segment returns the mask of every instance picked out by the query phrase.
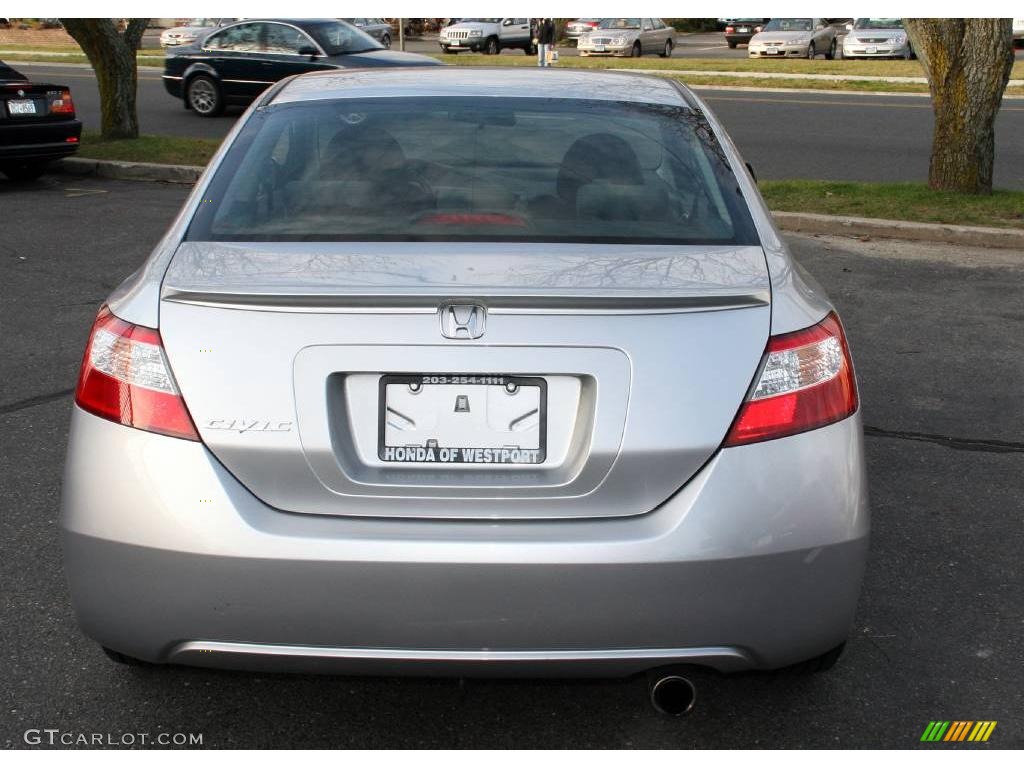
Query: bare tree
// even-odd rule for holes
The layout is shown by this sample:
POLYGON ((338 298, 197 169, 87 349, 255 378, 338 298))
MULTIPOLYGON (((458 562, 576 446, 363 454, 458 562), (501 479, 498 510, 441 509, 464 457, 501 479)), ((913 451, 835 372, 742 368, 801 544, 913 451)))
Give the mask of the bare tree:
POLYGON ((138 136, 138 121, 136 104, 137 88, 137 64, 136 55, 149 19, 135 18, 125 20, 102 19, 64 18, 62 22, 67 32, 78 42, 95 70, 101 103, 101 134, 104 139, 134 138, 138 136))
POLYGON ((991 194, 994 159, 994 124, 1009 77, 1014 58, 1012 43, 1012 24, 1010 19, 962 18, 958 19, 904 19, 915 52, 922 62, 929 83, 935 120, 929 171, 929 186, 934 189, 991 194))

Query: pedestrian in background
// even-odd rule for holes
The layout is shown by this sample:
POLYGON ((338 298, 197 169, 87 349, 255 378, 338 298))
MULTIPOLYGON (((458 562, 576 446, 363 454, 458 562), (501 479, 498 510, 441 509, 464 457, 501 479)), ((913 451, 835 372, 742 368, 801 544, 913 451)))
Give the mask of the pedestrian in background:
POLYGON ((555 28, 554 19, 550 18, 542 18, 537 20, 534 40, 538 53, 538 66, 543 67, 547 67, 551 66, 549 58, 555 42, 555 28))

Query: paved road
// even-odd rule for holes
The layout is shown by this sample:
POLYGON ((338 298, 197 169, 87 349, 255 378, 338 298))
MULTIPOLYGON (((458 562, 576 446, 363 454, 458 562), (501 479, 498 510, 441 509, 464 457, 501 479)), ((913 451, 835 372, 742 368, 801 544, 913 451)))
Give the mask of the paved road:
MULTIPOLYGON (((759 91, 700 90, 701 94, 717 113, 761 179, 801 178, 868 181, 921 181, 926 178, 933 120, 929 99, 911 96, 893 97, 866 96, 849 93, 817 94, 759 91)), ((222 138, 241 111, 235 108, 220 118, 203 119, 183 109, 181 102, 165 93, 158 72, 146 70, 140 74, 139 108, 141 128, 144 132, 222 138)), ((997 122, 996 186, 1024 189, 1024 100, 1006 101, 997 122)), ((99 128, 99 100, 95 79, 90 69, 45 64, 22 66, 28 76, 71 84, 78 109, 87 127, 99 128)))
POLYGON ((1024 253, 796 237, 790 241, 798 257, 827 287, 846 321, 861 380, 874 525, 865 587, 847 653, 831 674, 807 678, 753 675, 702 678, 697 711, 681 722, 655 716, 640 681, 544 682, 287 677, 166 668, 134 670, 113 665, 75 627, 62 574, 56 520, 70 399, 85 338, 98 302, 144 258, 188 192, 181 186, 49 177, 24 189, 0 181, 0 207, 9 222, 0 243, 0 346, 5 376, 0 396, 0 621, 0 745, 20 746, 26 729, 56 728, 71 732, 201 732, 212 747, 915 747, 927 722, 937 719, 991 719, 999 722, 988 747, 1024 747, 1024 648, 1021 641, 1024 466, 1024 417, 1015 383, 1024 378, 1024 253))

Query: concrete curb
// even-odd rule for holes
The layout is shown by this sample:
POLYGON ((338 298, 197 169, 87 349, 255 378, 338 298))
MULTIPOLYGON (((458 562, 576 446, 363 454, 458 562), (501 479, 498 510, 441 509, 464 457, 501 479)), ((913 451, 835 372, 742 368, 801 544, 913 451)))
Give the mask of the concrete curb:
POLYGON ((946 243, 958 245, 994 248, 1007 248, 1024 250, 1024 229, 963 226, 816 214, 772 211, 777 227, 787 231, 821 235, 864 236, 904 240, 946 243))
MULTIPOLYGON (((963 226, 790 212, 772 211, 776 224, 783 230, 808 234, 850 236, 865 236, 905 240, 936 242, 978 247, 1024 249, 1024 229, 1011 229, 963 226)), ((55 162, 50 170, 66 174, 122 180, 153 181, 194 184, 205 169, 200 166, 173 165, 99 160, 83 158, 67 158, 55 162)))
POLYGON ((153 181, 194 184, 205 169, 201 166, 173 165, 133 162, 99 160, 75 157, 58 160, 51 167, 52 171, 68 174, 122 180, 153 181))

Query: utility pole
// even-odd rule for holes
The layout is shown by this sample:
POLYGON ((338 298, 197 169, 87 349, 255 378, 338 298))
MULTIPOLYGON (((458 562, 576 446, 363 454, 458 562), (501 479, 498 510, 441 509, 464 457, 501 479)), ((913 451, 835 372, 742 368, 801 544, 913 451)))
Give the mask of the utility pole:
POLYGON ((405 51, 404 28, 404 19, 400 18, 398 19, 399 29, 399 47, 401 51, 405 51))

